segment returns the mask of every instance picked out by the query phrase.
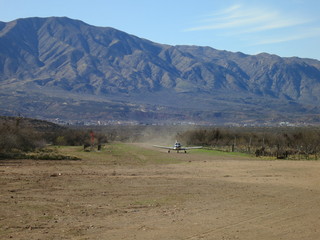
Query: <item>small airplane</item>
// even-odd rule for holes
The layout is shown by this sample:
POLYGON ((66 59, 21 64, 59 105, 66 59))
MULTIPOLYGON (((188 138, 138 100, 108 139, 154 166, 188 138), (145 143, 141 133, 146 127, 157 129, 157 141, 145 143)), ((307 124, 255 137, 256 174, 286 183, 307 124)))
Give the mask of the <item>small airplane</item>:
POLYGON ((178 154, 179 152, 180 151, 185 151, 183 152, 187 153, 187 150, 194 149, 201 149, 202 147, 203 146, 187 147, 182 147, 181 143, 177 141, 176 141, 173 147, 168 147, 164 146, 152 145, 155 147, 159 148, 168 149, 168 153, 170 153, 171 150, 177 151, 178 154))

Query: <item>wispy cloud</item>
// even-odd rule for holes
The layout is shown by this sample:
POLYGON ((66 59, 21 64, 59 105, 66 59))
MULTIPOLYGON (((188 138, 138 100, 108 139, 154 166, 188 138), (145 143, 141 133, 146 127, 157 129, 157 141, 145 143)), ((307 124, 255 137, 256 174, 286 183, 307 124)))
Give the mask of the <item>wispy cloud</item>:
POLYGON ((259 45, 272 44, 291 41, 297 40, 314 37, 320 36, 320 28, 311 28, 303 31, 303 30, 298 33, 300 34, 296 34, 287 36, 282 36, 269 38, 258 41, 250 45, 253 45, 251 46, 259 45))
POLYGON ((206 21, 211 23, 207 24, 187 29, 185 30, 188 31, 195 31, 208 30, 221 29, 234 28, 254 26, 255 24, 264 22, 270 19, 270 15, 249 15, 243 16, 229 15, 229 16, 221 18, 216 18, 208 20, 206 21))
MULTIPOLYGON (((213 13, 203 18, 196 26, 185 29, 184 31, 188 32, 216 30, 221 35, 231 35, 252 34, 258 32, 277 30, 282 30, 306 24, 312 22, 312 19, 297 16, 293 16, 287 13, 280 12, 275 9, 265 8, 249 7, 237 4, 213 13)), ((300 34, 302 35, 290 37, 287 36, 282 38, 284 40, 278 42, 289 41, 296 38, 302 39, 311 35, 309 34, 300 34)), ((270 41, 260 41, 261 44, 269 42, 271 43, 271 39, 270 41)))

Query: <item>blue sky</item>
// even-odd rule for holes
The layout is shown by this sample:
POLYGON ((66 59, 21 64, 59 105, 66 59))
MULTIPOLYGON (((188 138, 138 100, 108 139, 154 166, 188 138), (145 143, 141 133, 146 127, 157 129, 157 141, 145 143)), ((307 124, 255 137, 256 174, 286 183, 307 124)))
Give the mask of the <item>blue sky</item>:
POLYGON ((7 22, 18 18, 33 17, 65 16, 83 21, 92 25, 113 27, 126 32, 155 42, 173 45, 190 45, 209 46, 217 49, 235 52, 239 51, 248 54, 255 54, 266 52, 284 57, 290 57, 295 56, 313 58, 320 60, 320 0, 314 0, 209 0, 97 0, 0 0, 0 21, 7 22))

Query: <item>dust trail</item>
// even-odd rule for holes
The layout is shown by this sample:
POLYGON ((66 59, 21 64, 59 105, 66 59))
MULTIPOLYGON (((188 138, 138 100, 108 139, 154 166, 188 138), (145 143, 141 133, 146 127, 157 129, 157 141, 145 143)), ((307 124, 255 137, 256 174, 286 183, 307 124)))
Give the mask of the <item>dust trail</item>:
POLYGON ((136 142, 146 143, 160 145, 165 145, 172 146, 176 140, 180 141, 183 145, 185 145, 184 140, 182 137, 183 133, 189 130, 195 129, 200 127, 194 126, 147 126, 140 134, 140 138, 136 139, 136 142))

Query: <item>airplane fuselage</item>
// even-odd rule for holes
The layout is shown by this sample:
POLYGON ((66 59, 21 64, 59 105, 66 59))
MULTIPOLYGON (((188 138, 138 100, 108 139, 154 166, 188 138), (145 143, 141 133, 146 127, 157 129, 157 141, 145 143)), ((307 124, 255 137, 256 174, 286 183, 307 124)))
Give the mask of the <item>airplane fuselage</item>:
MULTIPOLYGON (((182 146, 180 142, 176 142, 173 147, 172 150, 174 150, 178 152, 179 154, 179 151, 184 151, 186 154, 186 149, 184 148, 182 148, 182 146)), ((169 148, 168 153, 170 153, 170 149, 169 148)))
POLYGON ((176 142, 173 148, 175 150, 181 150, 181 144, 178 142, 176 142))
POLYGON ((182 147, 181 143, 177 141, 176 141, 174 145, 172 146, 174 147, 168 147, 164 146, 154 145, 154 147, 156 147, 165 149, 169 150, 168 151, 169 154, 171 150, 177 151, 178 154, 179 152, 180 151, 185 151, 183 152, 187 153, 187 150, 193 149, 197 149, 202 148, 202 146, 192 147, 182 147))

